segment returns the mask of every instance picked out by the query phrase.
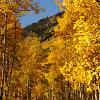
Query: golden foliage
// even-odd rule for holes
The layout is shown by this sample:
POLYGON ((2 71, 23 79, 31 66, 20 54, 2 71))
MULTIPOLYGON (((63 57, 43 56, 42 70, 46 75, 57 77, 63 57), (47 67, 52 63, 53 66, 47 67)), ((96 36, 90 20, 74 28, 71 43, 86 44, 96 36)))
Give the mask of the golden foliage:
MULTIPOLYGON (((87 84, 88 87, 88 84, 91 88, 91 82, 94 81, 93 78, 96 74, 97 81, 99 79, 98 74, 99 73, 100 73, 99 69, 100 59, 100 29, 99 31, 100 25, 99 26, 100 20, 100 14, 99 7, 100 7, 96 1, 94 0, 63 0, 63 6, 66 8, 64 13, 61 18, 58 18, 58 25, 59 26, 55 27, 55 35, 58 36, 63 37, 66 45, 61 52, 67 51, 66 52, 68 53, 63 54, 65 56, 66 60, 64 65, 63 63, 63 66, 60 66, 60 69, 64 76, 65 76, 66 80, 68 80, 73 84, 77 84, 77 87, 79 83, 87 84)), ((57 53, 57 55, 63 55, 61 54, 63 53, 57 53)), ((58 64, 60 64, 59 63, 58 59, 56 59, 58 64)), ((60 44, 60 47, 64 45, 60 44)), ((59 47, 59 49, 57 48, 58 52, 60 49, 59 47)), ((56 53, 54 53, 54 58, 56 53)), ((63 59, 64 61, 64 56, 63 59)), ((58 44, 59 46, 59 43, 58 44)))

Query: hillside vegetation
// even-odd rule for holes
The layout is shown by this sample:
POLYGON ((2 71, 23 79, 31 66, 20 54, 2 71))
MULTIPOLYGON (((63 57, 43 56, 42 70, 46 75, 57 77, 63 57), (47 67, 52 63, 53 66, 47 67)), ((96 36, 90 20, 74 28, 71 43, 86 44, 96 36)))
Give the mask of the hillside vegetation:
POLYGON ((46 41, 44 40, 48 39, 53 36, 54 32, 53 28, 58 24, 57 21, 57 17, 59 17, 65 12, 60 12, 52 16, 44 18, 35 23, 33 23, 25 27, 24 26, 24 30, 22 34, 23 37, 26 37, 30 35, 34 35, 34 34, 42 39, 40 40, 42 41, 46 41))

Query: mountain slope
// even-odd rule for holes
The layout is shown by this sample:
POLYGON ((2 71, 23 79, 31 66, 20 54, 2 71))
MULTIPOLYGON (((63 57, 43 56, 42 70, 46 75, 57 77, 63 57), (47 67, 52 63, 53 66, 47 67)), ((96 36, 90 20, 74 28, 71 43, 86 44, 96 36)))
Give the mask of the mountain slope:
POLYGON ((27 36, 35 34, 36 35, 40 37, 41 41, 44 41, 50 38, 51 36, 52 38, 52 36, 54 32, 53 33, 53 28, 58 24, 56 18, 57 20, 58 15, 60 17, 63 13, 64 12, 60 12, 55 15, 50 17, 48 17, 44 18, 35 23, 33 23, 25 27, 23 32, 22 35, 23 37, 27 37, 27 36))

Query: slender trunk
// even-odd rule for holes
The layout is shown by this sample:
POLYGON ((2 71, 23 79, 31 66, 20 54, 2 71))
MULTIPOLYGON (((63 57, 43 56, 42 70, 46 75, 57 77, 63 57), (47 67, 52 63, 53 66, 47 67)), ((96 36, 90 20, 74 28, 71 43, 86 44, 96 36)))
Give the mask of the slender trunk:
POLYGON ((36 96, 36 100, 38 100, 37 94, 36 96))
POLYGON ((52 100, 52 89, 49 89, 49 100, 52 100))
POLYGON ((67 92, 68 96, 68 100, 70 100, 70 84, 68 80, 68 94, 67 92))
POLYGON ((12 74, 13 69, 15 62, 16 50, 16 27, 17 29, 16 24, 16 20, 15 22, 15 27, 14 28, 15 32, 14 32, 15 34, 14 38, 13 51, 13 56, 12 65, 10 69, 9 74, 8 87, 8 94, 10 91, 10 85, 12 74))
POLYGON ((31 91, 30 80, 28 80, 28 100, 31 100, 31 91))
POLYGON ((6 64, 7 66, 6 61, 6 51, 7 43, 5 42, 7 42, 6 38, 7 32, 7 13, 4 14, 5 18, 5 26, 4 39, 4 45, 3 58, 3 65, 2 76, 2 80, 1 93, 1 100, 3 99, 4 94, 4 90, 5 78, 5 74, 6 64))
POLYGON ((78 95, 77 94, 78 90, 76 88, 76 100, 78 100, 78 95))
POLYGON ((95 100, 95 91, 93 91, 93 100, 95 100))
POLYGON ((97 88, 96 92, 97 96, 97 100, 99 100, 99 90, 97 88))
POLYGON ((62 100, 65 100, 65 86, 63 77, 62 76, 61 86, 62 98, 62 100))
MULTIPOLYGON (((100 99, 100 95, 99 88, 100 90, 100 84, 98 83, 98 85, 99 89, 96 90, 97 96, 97 100, 99 100, 100 99)), ((100 72, 99 74, 98 72, 98 81, 100 80, 100 76, 99 78, 100 74, 99 76, 100 72)))
POLYGON ((84 84, 83 87, 83 100, 86 100, 87 96, 86 98, 87 95, 86 94, 86 88, 84 84))
POLYGON ((89 98, 88 96, 89 99, 87 100, 92 100, 92 95, 93 94, 89 93, 89 98))
POLYGON ((6 84, 7 88, 6 95, 6 100, 9 100, 9 68, 10 70, 9 65, 10 67, 9 62, 9 55, 7 55, 7 62, 6 75, 6 84))

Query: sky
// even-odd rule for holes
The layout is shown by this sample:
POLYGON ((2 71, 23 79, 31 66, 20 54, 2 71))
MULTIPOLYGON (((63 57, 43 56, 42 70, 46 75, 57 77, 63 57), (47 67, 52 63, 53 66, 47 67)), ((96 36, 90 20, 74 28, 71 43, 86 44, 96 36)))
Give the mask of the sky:
MULTIPOLYGON (((25 15, 20 18, 20 22, 22 24, 22 27, 24 27, 32 23, 37 22, 39 20, 48 16, 51 16, 59 12, 59 7, 56 5, 55 0, 38 0, 40 4, 41 7, 43 7, 45 9, 45 12, 41 12, 39 14, 35 14, 33 13, 30 15, 30 14, 25 15)), ((36 0, 37 1, 37 0, 36 0)))

